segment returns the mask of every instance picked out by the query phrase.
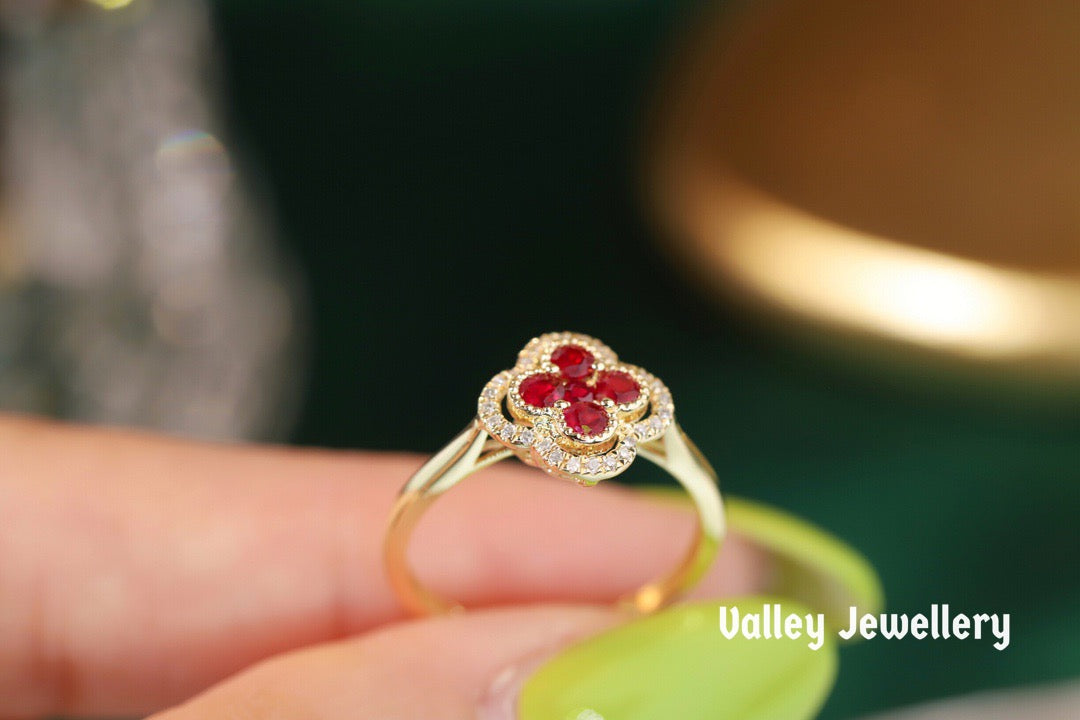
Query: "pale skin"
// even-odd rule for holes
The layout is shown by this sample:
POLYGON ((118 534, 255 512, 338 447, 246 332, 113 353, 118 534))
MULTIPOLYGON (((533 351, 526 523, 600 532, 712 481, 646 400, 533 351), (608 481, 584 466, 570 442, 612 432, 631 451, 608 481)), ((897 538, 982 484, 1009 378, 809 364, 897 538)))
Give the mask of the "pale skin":
MULTIPOLYGON (((382 573, 380 550, 385 520, 399 486, 423 462, 420 456, 370 452, 334 452, 188 442, 132 432, 75 427, 0 415, 0 719, 49 716, 147 716, 181 720, 199 718, 472 719, 478 701, 500 671, 626 619, 603 604, 675 563, 689 539, 691 511, 609 485, 585 490, 507 461, 468 480, 439 501, 418 532, 412 555, 418 572, 433 587, 475 609, 458 616, 404 619, 382 573)), ((763 583, 764 563, 755 549, 733 536, 695 596, 748 593, 763 583)))

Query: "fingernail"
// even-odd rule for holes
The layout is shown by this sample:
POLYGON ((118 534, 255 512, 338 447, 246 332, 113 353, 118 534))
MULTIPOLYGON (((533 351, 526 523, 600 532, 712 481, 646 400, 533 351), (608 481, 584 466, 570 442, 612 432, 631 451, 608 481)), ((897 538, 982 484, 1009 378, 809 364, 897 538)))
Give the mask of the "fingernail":
MULTIPOLYGON (((749 595, 762 592, 772 576, 771 560, 767 552, 758 546, 747 544, 742 536, 730 532, 723 543, 713 565, 685 599, 692 600, 749 595)), ((678 488, 666 486, 632 486, 632 490, 649 503, 669 510, 673 508, 685 512, 687 524, 693 521, 694 507, 689 497, 678 488)))
MULTIPOLYGON (((634 621, 577 644, 544 662, 521 683, 513 681, 514 670, 508 670, 500 679, 504 714, 516 707, 516 720, 655 720, 659 718, 700 719, 765 717, 777 720, 813 717, 826 696, 835 675, 836 657, 835 643, 827 639, 818 651, 810 648, 805 640, 728 638, 720 633, 719 606, 740 607, 742 612, 760 612, 764 603, 777 601, 763 598, 745 598, 738 601, 704 603, 680 606, 634 621)), ((784 612, 805 612, 804 608, 784 600, 784 612)), ((515 715, 482 716, 509 720, 515 715)))
MULTIPOLYGON (((512 664, 502 669, 494 678, 487 689, 478 700, 475 720, 516 720, 518 716, 517 705, 523 685, 538 669, 566 648, 581 640, 582 635, 578 633, 570 636, 550 636, 547 643, 524 656, 519 658, 512 664)), ((594 633, 601 629, 623 622, 636 615, 613 609, 607 616, 601 619, 595 618, 600 624, 594 628, 590 634, 594 633)))
POLYGON ((506 668, 497 675, 484 695, 480 698, 475 720, 514 720, 518 717, 517 706, 522 687, 529 677, 554 654, 555 649, 549 649, 524 658, 506 668))
MULTIPOLYGON (((885 603, 880 581, 870 563, 851 547, 822 529, 794 515, 761 503, 725 496, 725 508, 730 535, 728 542, 741 541, 759 549, 757 557, 765 572, 759 573, 758 584, 752 591, 796 599, 825 614, 827 622, 834 627, 842 627, 847 621, 851 605, 871 614, 879 612, 885 603)), ((664 504, 690 504, 687 496, 676 488, 664 486, 645 486, 637 489, 649 500, 664 504)))
POLYGON ((769 594, 796 599, 825 614, 827 622, 833 627, 845 627, 852 606, 858 607, 861 613, 878 613, 885 603, 880 581, 870 562, 849 545, 822 529, 791 514, 767 505, 737 498, 728 500, 728 520, 731 531, 766 551, 770 560, 770 578, 763 591, 769 594))

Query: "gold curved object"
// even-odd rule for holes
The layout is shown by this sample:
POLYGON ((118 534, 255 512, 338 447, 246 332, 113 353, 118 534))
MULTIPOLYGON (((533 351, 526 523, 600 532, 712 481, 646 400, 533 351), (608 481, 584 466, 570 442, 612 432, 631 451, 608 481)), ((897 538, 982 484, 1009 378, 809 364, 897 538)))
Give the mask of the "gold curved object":
POLYGON ((866 3, 859 0, 823 0, 813 3, 782 0, 726 8, 699 22, 661 92, 649 159, 648 188, 678 256, 711 290, 815 330, 814 339, 871 340, 892 351, 910 348, 991 368, 1021 367, 1020 377, 1080 377, 1080 152, 1080 76, 1075 71, 1080 45, 1080 14, 1071 0, 988 0, 982 3, 866 3))
POLYGON ((812 321, 825 321, 837 327, 863 334, 888 336, 971 359, 1004 363, 1034 361, 1048 366, 1071 367, 1080 356, 1080 283, 1076 278, 1002 267, 890 240, 819 218, 781 201, 730 175, 717 179, 718 190, 693 213, 695 228, 685 239, 695 256, 707 258, 710 267, 722 270, 739 290, 767 305, 812 321))

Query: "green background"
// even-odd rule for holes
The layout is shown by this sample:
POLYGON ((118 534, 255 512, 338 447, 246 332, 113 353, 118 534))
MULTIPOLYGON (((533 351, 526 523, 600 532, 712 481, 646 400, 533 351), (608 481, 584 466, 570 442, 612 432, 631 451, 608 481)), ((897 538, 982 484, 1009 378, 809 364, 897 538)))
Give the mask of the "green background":
POLYGON ((261 176, 287 250, 306 276, 311 323, 308 389, 293 439, 300 444, 433 451, 467 421, 478 390, 535 333, 566 328, 598 335, 629 360, 659 373, 678 397, 680 420, 720 470, 725 491, 775 504, 819 523, 863 551, 881 572, 891 610, 926 613, 931 602, 948 602, 956 611, 1012 613, 1012 646, 1000 653, 987 641, 872 641, 843 650, 839 683, 822 717, 835 718, 958 692, 1080 675, 1080 564, 1076 525, 1080 512, 1080 411, 1071 399, 1024 400, 1021 391, 933 380, 930 373, 813 352, 757 329, 688 285, 660 251, 635 189, 635 155, 651 88, 693 3, 652 0, 279 1, 217 0, 215 7, 233 136, 261 176), (529 297, 513 291, 520 282, 545 288, 529 297))

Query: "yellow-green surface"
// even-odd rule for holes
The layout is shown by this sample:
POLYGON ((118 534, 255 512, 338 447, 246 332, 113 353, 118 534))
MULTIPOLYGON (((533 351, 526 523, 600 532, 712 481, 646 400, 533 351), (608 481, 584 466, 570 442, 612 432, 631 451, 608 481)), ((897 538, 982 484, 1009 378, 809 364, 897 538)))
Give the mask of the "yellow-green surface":
POLYGON ((790 514, 762 504, 730 497, 726 504, 730 531, 741 535, 768 552, 773 565, 768 591, 778 596, 796 598, 825 614, 826 620, 832 628, 847 627, 850 606, 859 607, 859 614, 879 612, 885 605, 880 582, 871 565, 855 550, 837 538, 817 527, 790 514))
MULTIPOLYGON (((848 626, 850 607, 857 606, 859 614, 881 612, 884 601, 880 580, 869 562, 850 546, 821 528, 782 510, 744 499, 724 496, 728 533, 741 536, 766 552, 770 565, 765 591, 778 597, 793 598, 824 614, 832 629, 848 626)), ((639 491, 659 500, 689 505, 689 497, 677 488, 665 486, 642 486, 639 491)))
MULTIPOLYGON (((545 664, 524 684, 519 706, 520 720, 654 720, 672 718, 680 720, 794 720, 813 717, 830 689, 837 669, 837 651, 830 633, 819 650, 811 650, 805 640, 725 638, 719 631, 719 602, 709 602, 678 607, 638 620, 576 645, 545 664)), ((760 612, 763 604, 777 599, 757 597, 725 603, 744 612, 760 612)), ((807 609, 795 603, 784 601, 784 612, 807 613, 807 609)))

